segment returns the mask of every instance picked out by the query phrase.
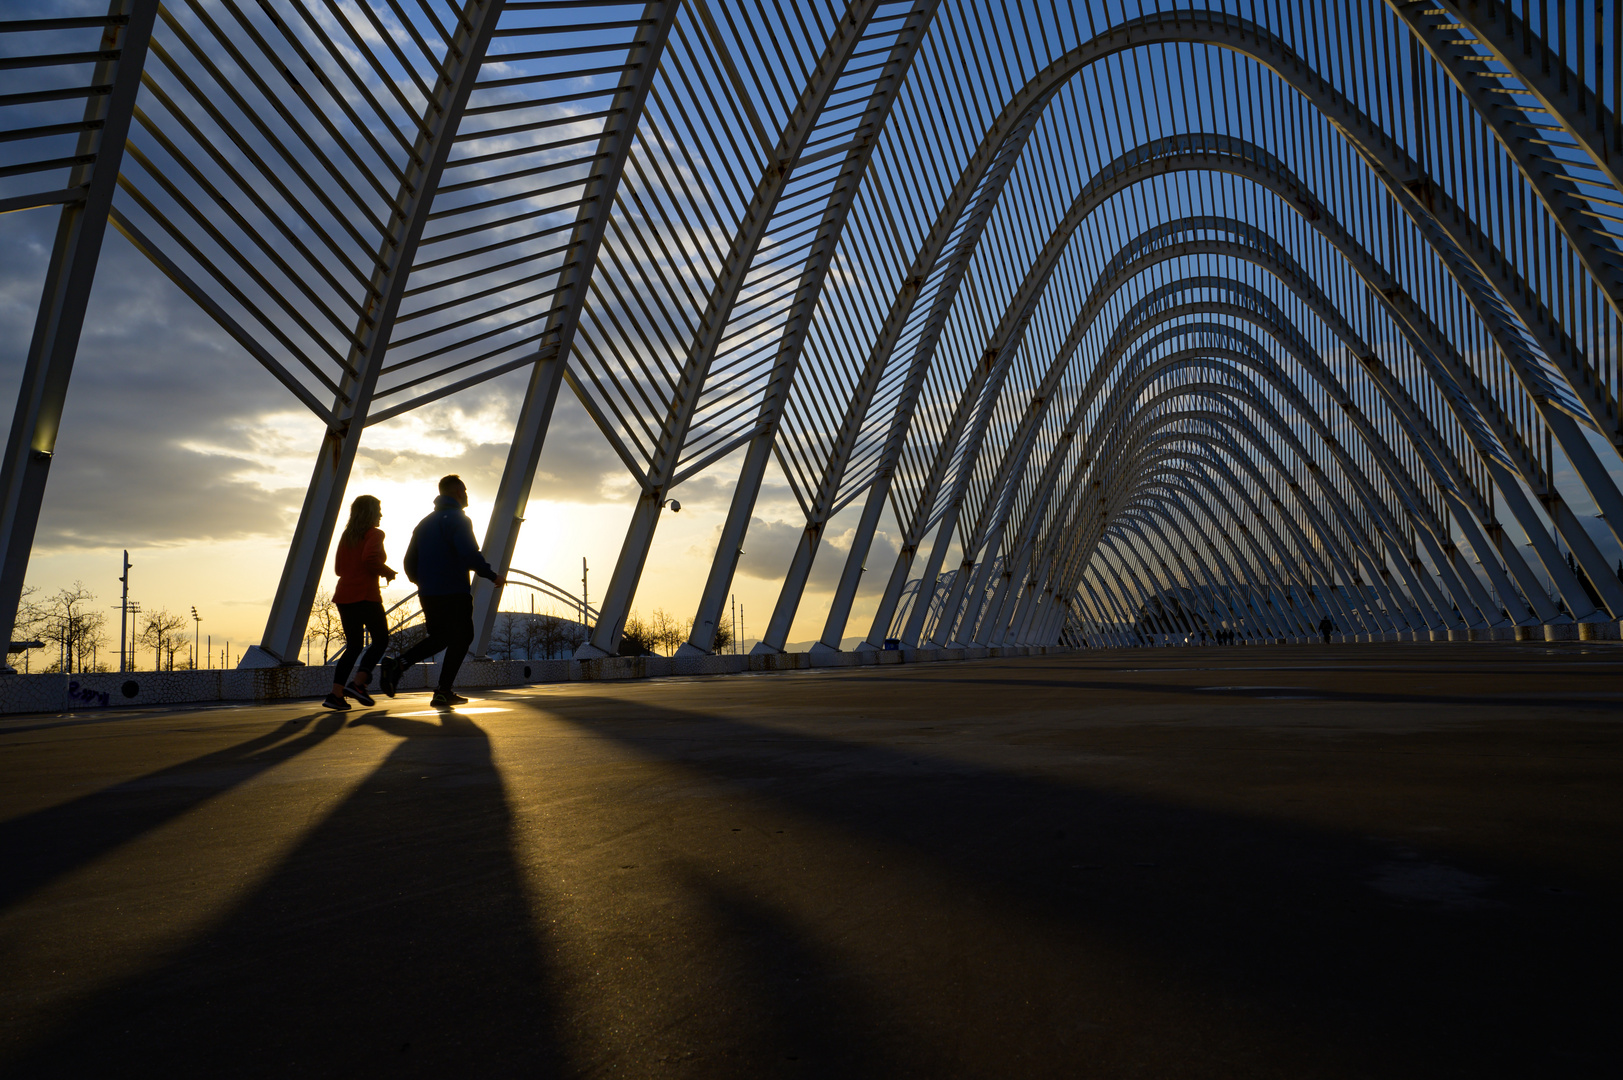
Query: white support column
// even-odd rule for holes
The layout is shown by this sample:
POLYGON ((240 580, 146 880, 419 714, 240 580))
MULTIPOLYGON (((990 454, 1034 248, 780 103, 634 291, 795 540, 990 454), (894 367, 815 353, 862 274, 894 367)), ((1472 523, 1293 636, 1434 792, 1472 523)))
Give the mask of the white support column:
MULTIPOLYGON (((504 573, 511 565, 554 407, 563 381, 599 251, 627 158, 680 3, 652 0, 645 7, 641 23, 627 55, 625 69, 610 108, 611 118, 599 142, 591 174, 582 189, 582 199, 553 300, 555 313, 541 335, 538 356, 527 387, 485 535, 482 554, 491 565, 504 573)), ((474 589, 476 639, 471 648, 472 655, 486 654, 500 599, 492 583, 478 577, 474 589)))
MULTIPOLYGON (((900 637, 906 647, 917 647, 922 644, 921 639, 924 622, 946 552, 951 543, 952 519, 944 519, 935 535, 920 583, 919 599, 915 603, 900 637)), ((883 639, 886 629, 879 624, 878 614, 868 640, 873 643, 876 637, 883 639)), ((960 587, 960 579, 955 579, 953 588, 960 587)))
POLYGON ((312 475, 261 642, 245 651, 239 668, 296 666, 316 589, 321 578, 365 423, 418 247, 459 124, 502 9, 504 0, 466 0, 439 72, 389 217, 386 234, 381 237, 364 307, 367 314, 359 321, 347 358, 348 365, 312 475))
MULTIPOLYGON (((67 189, 82 190, 82 198, 64 198, 0 473, 0 623, 9 644, 26 577, 33 543, 78 348, 156 15, 159 0, 113 0, 90 85, 110 86, 108 93, 89 94, 67 189)), ((12 670, 0 656, 0 671, 12 670)))
MULTIPOLYGON (((1599 612, 1563 559, 1556 544, 1543 524, 1514 476, 1495 461, 1489 461, 1488 467, 1498 486, 1501 498, 1519 522, 1532 522, 1531 528, 1524 524, 1524 531, 1557 592, 1565 600, 1570 616, 1554 614, 1545 622, 1585 621, 1599 612)), ((1560 514, 1554 514, 1556 529, 1560 529, 1560 514)))
MULTIPOLYGON (((1002 544, 1004 532, 1002 520, 983 546, 981 564, 976 573, 973 584, 962 597, 962 614, 956 620, 959 625, 955 627, 951 625, 951 620, 944 620, 948 625, 938 629, 936 638, 966 644, 977 638, 977 625, 988 599, 987 592, 996 561, 995 557, 1002 544)), ((1010 568, 1004 567, 1005 576, 1010 568)))
MULTIPOLYGON (((883 492, 888 491, 889 477, 887 473, 876 478, 872 485, 834 596, 822 635, 812 651, 840 651, 844 633, 872 544, 872 540, 886 501, 883 492)), ((905 584, 914 549, 905 548, 898 554, 885 595, 898 597, 905 584)), ((798 605, 798 593, 793 600, 798 605)), ((807 574, 811 568, 808 559, 807 574)))
MULTIPOLYGON (((661 507, 665 504, 712 366, 741 296, 745 281, 771 226, 781 200, 837 84, 877 10, 877 0, 856 0, 841 16, 787 122, 730 243, 721 269, 711 286, 673 390, 644 487, 624 541, 591 640, 575 652, 582 660, 614 655, 651 547, 661 507)), ((741 527, 735 528, 740 541, 747 514, 741 527)))
MULTIPOLYGON (((837 176, 788 317, 760 413, 759 432, 751 439, 688 639, 677 655, 705 655, 711 651, 753 510, 803 352, 806 339, 845 226, 876 145, 939 0, 917 3, 894 43, 870 98, 855 139, 837 176)), ((808 524, 765 634, 753 651, 774 654, 784 647, 825 523, 821 518, 808 524)))

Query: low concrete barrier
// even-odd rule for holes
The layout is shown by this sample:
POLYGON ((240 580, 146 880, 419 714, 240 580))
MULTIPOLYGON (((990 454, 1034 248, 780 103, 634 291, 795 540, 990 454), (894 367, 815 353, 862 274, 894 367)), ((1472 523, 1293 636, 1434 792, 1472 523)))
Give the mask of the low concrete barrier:
MULTIPOLYGON (((0 714, 75 711, 126 706, 223 702, 266 702, 323 697, 332 688, 332 666, 197 671, 61 674, 19 674, 0 677, 0 714)), ((614 657, 595 660, 469 661, 459 671, 456 686, 460 689, 487 689, 545 683, 622 680, 950 661, 1049 654, 1070 651, 1061 647, 1007 647, 678 657, 614 657)), ((399 687, 405 690, 425 690, 437 682, 439 666, 419 663, 406 673, 399 687)))

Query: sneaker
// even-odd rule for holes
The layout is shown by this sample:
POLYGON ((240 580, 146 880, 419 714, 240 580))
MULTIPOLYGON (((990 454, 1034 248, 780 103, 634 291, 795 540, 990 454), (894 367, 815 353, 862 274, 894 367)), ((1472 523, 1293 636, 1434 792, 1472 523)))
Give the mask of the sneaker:
POLYGON ((396 691, 401 674, 398 661, 392 657, 384 656, 380 663, 380 675, 379 680, 380 688, 385 695, 391 698, 395 696, 396 691))
POLYGON ((453 708, 456 704, 465 703, 467 699, 445 691, 436 691, 433 695, 431 701, 431 708, 453 708))
POLYGON ((330 692, 321 703, 324 707, 338 711, 346 711, 350 709, 350 706, 343 696, 330 692))
POLYGON ((345 684, 345 692, 348 697, 352 697, 364 707, 375 707, 375 699, 363 688, 352 683, 345 684))

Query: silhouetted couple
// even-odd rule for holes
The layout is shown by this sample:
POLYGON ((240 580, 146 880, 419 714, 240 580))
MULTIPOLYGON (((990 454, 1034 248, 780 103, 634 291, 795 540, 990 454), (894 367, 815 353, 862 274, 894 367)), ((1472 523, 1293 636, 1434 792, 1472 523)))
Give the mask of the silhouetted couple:
POLYGON ((374 665, 381 665, 380 689, 393 698, 403 675, 413 664, 445 651, 432 706, 441 709, 466 702, 452 688, 474 635, 470 571, 493 582, 499 590, 507 582, 485 561, 474 539, 472 525, 464 511, 470 500, 463 480, 453 473, 440 479, 433 511, 415 527, 402 566, 408 579, 418 586, 418 597, 426 625, 426 636, 397 660, 383 655, 388 645, 388 630, 377 579, 396 576, 385 564, 380 504, 375 497, 361 496, 353 502, 351 519, 340 541, 336 562, 340 581, 334 597, 346 633, 346 647, 336 666, 334 690, 323 703, 331 708, 346 709, 345 694, 369 706, 376 703, 365 691, 374 665), (357 655, 359 659, 355 680, 344 682, 357 655), (361 653, 361 631, 371 636, 371 644, 361 653), (352 582, 346 590, 346 569, 352 582))
POLYGON ((333 596, 345 637, 345 647, 335 662, 333 688, 321 704, 330 709, 347 710, 349 697, 370 708, 376 702, 367 691, 373 670, 388 646, 389 633, 378 580, 392 581, 398 574, 386 564, 380 502, 375 496, 363 495, 352 501, 349 521, 340 536, 335 557, 335 571, 339 578, 333 596))

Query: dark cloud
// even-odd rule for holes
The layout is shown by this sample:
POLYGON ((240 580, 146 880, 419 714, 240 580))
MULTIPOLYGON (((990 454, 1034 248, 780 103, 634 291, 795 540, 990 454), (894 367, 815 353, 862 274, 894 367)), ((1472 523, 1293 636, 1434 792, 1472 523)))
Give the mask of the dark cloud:
MULTIPOLYGON (((791 562, 804 531, 804 524, 779 520, 769 522, 753 517, 744 545, 745 553, 739 561, 738 572, 746 576, 769 581, 781 581, 791 562)), ((848 529, 826 533, 819 547, 807 585, 808 592, 831 592, 837 585, 849 552, 854 530, 848 529)), ((881 529, 876 532, 867 560, 869 572, 865 577, 873 578, 876 567, 888 574, 899 547, 894 537, 881 529)))
MULTIPOLYGON (((214 324, 115 233, 109 233, 78 353, 37 536, 36 550, 242 536, 286 530, 289 502, 295 512, 299 501, 242 478, 260 467, 252 458, 257 416, 287 408, 288 396, 218 331, 214 324)), ((19 257, 0 263, 0 334, 7 342, 0 359, 0 392, 15 398, 32 330, 54 213, 33 211, 8 216, 6 242, 19 257)), ((320 428, 311 417, 309 444, 314 449, 320 428)))
MULTIPOLYGON (((287 534, 293 526, 321 438, 321 425, 122 237, 109 231, 73 376, 35 545, 37 553, 64 548, 141 545, 287 534)), ((359 465, 406 477, 461 472, 480 490, 494 490, 509 451, 507 442, 468 442, 468 416, 482 421, 473 430, 510 431, 521 401, 526 377, 517 372, 391 423, 428 423, 419 448, 389 449, 386 424, 372 446, 363 440, 359 465)), ((11 254, 0 266, 0 394, 15 400, 33 324, 56 214, 32 210, 0 218, 0 240, 11 254)), ((535 497, 586 502, 618 498, 612 486, 626 471, 579 403, 566 390, 557 405, 536 480, 535 497)))

